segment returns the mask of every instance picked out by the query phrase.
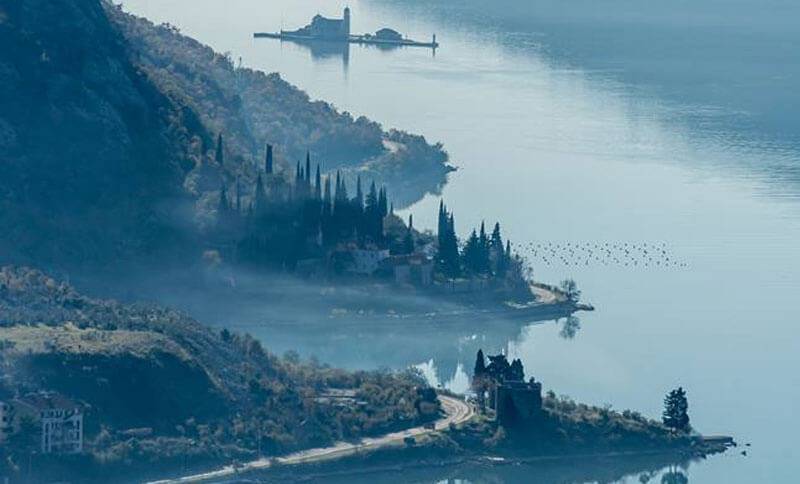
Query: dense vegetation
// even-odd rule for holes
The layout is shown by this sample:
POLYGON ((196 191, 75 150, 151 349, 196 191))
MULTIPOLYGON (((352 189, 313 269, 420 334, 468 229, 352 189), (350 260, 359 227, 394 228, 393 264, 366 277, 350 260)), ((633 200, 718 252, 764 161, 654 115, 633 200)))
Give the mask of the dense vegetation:
POLYGON ((274 75, 234 67, 230 59, 166 26, 157 26, 129 15, 104 0, 31 0, 23 2, 0 2, 0 157, 0 258, 5 261, 85 268, 113 260, 149 260, 156 264, 166 260, 197 261, 205 234, 201 229, 213 221, 221 184, 232 190, 238 178, 249 190, 254 184, 266 140, 288 156, 276 160, 276 172, 288 175, 286 159, 299 158, 307 149, 325 159, 325 170, 343 169, 343 177, 359 171, 384 184, 397 186, 397 196, 413 200, 444 182, 447 156, 439 146, 429 145, 423 138, 395 131, 385 132, 377 123, 338 112, 327 103, 310 100, 306 94, 274 75), (224 164, 215 155, 214 138, 225 131, 224 164))
MULTIPOLYGON (((358 436, 377 434, 437 417, 439 405, 424 391, 425 383, 413 373, 349 372, 302 360, 292 354, 280 357, 270 354, 251 336, 212 330, 175 311, 148 305, 124 305, 111 301, 94 300, 76 293, 71 287, 30 269, 6 267, 0 270, 0 360, 2 391, 4 395, 50 389, 87 404, 86 431, 89 452, 81 464, 119 470, 127 466, 166 464, 187 454, 198 463, 256 456, 257 452, 272 455, 358 436), (353 397, 346 405, 333 405, 320 398, 329 389, 351 390, 353 397)), ((16 470, 27 456, 24 449, 6 449, 0 464, 16 470)))
MULTIPOLYGON (((398 196, 398 202, 408 203, 441 185, 447 172, 447 156, 440 145, 429 145, 423 137, 395 130, 385 131, 379 124, 364 117, 353 118, 348 112, 340 112, 324 101, 312 101, 307 94, 283 80, 277 73, 268 74, 235 65, 229 54, 218 53, 197 41, 181 34, 175 27, 168 25, 156 26, 147 20, 124 13, 121 9, 107 4, 109 16, 128 41, 137 63, 154 83, 175 102, 197 112, 202 125, 211 133, 223 132, 229 141, 226 146, 227 165, 223 174, 224 181, 232 187, 235 179, 243 181, 249 190, 254 184, 259 164, 253 161, 263 159, 265 143, 273 144, 279 154, 275 170, 290 178, 289 167, 309 151, 315 158, 324 160, 323 173, 341 170, 353 185, 357 173, 392 188, 398 196)), ((207 209, 213 207, 213 193, 219 188, 216 179, 199 170, 188 179, 189 189, 201 198, 207 209)))

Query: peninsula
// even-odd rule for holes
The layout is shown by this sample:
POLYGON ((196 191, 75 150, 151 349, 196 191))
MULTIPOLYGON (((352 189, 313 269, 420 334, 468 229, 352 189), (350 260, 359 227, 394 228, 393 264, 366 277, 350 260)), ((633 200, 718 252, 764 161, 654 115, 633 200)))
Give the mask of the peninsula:
POLYGON ((253 34, 255 38, 274 38, 278 39, 303 42, 312 41, 341 42, 385 46, 399 46, 426 47, 435 49, 439 46, 434 33, 430 42, 422 42, 406 38, 394 29, 388 28, 381 28, 374 33, 358 34, 352 34, 350 29, 351 21, 351 13, 348 6, 343 10, 343 18, 339 19, 326 18, 318 14, 313 17, 311 23, 299 29, 290 31, 284 30, 274 33, 257 32, 253 34))

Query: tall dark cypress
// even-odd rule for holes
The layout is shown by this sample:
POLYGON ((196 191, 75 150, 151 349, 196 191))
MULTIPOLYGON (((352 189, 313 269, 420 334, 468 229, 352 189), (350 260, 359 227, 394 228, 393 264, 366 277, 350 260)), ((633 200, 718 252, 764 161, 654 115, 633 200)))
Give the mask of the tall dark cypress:
POLYGON ((477 257, 478 255, 477 264, 477 268, 478 272, 484 274, 490 271, 489 239, 488 239, 485 227, 485 222, 481 222, 477 257))
POLYGON ((271 144, 267 144, 266 151, 265 167, 264 169, 266 174, 269 175, 273 174, 273 147, 271 144))
POLYGON ((385 187, 381 187, 379 194, 378 201, 378 206, 381 222, 382 224, 383 218, 387 217, 388 211, 388 201, 387 192, 385 187))
POLYGON ((474 377, 478 378, 483 376, 486 372, 485 358, 482 349, 479 349, 476 356, 476 360, 473 373, 474 377))
POLYGON ((437 237, 438 246, 441 251, 445 244, 444 241, 447 226, 446 223, 446 211, 443 199, 440 200, 438 216, 437 237))
POLYGON ((409 216, 408 226, 407 230, 403 244, 403 252, 406 254, 413 254, 415 250, 414 232, 413 225, 413 216, 411 213, 409 216))
POLYGON ((318 163, 316 167, 315 182, 315 200, 319 201, 320 199, 321 201, 321 189, 322 191, 321 182, 321 176, 320 167, 318 163))

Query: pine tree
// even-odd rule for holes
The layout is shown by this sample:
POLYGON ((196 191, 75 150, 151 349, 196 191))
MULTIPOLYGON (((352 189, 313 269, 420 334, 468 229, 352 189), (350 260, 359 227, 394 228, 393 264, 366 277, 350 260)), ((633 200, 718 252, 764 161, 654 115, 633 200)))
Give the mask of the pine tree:
POLYGON ((664 410, 662 415, 662 419, 665 426, 674 429, 678 431, 685 432, 690 430, 690 420, 688 414, 688 402, 685 390, 681 387, 671 391, 664 399, 664 410))
POLYGON ((215 162, 221 166, 224 164, 223 143, 223 137, 221 133, 218 136, 215 155, 215 162))

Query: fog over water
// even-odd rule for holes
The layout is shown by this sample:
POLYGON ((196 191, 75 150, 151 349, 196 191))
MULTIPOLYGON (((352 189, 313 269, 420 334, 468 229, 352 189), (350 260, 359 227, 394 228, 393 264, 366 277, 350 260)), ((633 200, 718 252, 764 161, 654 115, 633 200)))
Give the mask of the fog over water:
MULTIPOLYGON (((477 346, 489 352, 507 350, 549 389, 585 402, 635 409, 657 418, 666 391, 679 385, 687 388, 693 425, 701 432, 732 434, 740 443, 752 442, 747 458, 735 452, 692 466, 685 472, 692 483, 796 482, 800 459, 792 430, 797 427, 793 410, 800 396, 799 305, 800 284, 800 151, 798 30, 791 20, 800 18, 800 6, 788 1, 604 2, 604 9, 592 7, 598 2, 513 2, 486 12, 495 2, 364 0, 350 2, 354 32, 370 32, 387 25, 421 41, 436 33, 442 48, 383 50, 352 45, 346 52, 250 38, 253 32, 300 27, 316 12, 338 17, 344 3, 318 0, 170 0, 126 0, 128 10, 172 25, 253 68, 279 72, 289 81, 344 110, 443 142, 458 169, 443 192, 462 235, 482 220, 499 221, 518 249, 530 257, 537 279, 553 282, 572 276, 597 312, 580 314, 581 328, 573 340, 559 337, 560 325, 467 324, 454 328, 327 328, 312 332, 259 323, 257 311, 240 324, 276 352, 292 348, 332 364, 355 367, 420 365, 433 378, 458 389, 464 386, 477 346), (661 247, 682 265, 645 264, 647 258, 579 258, 563 247, 618 245, 661 247), (559 256, 544 257, 546 245, 559 246, 559 256)), ((418 227, 435 227, 438 198, 428 197, 409 209, 418 227)), ((497 475, 477 477, 476 481, 520 482, 520 477, 499 469, 497 475)), ((414 482, 433 482, 448 477, 433 473, 414 482)))

